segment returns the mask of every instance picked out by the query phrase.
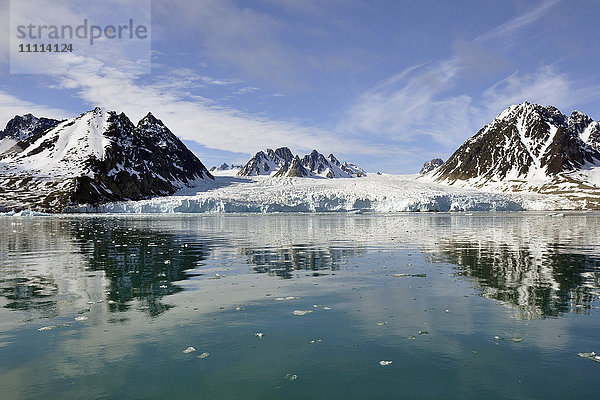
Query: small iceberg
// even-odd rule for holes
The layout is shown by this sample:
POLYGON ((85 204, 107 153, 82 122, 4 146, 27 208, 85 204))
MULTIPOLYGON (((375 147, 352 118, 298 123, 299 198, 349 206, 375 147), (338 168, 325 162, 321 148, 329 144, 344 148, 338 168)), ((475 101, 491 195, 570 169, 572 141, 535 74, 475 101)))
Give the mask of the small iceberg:
POLYGON ((286 374, 284 378, 284 379, 292 381, 295 381, 297 379, 297 375, 295 374, 286 374))
POLYGON ((48 331, 52 330, 56 328, 56 326, 45 326, 40 328, 39 327, 38 331, 48 331))
POLYGON ((183 351, 184 354, 188 354, 192 352, 194 352, 197 350, 193 347, 191 346, 189 347, 184 350, 183 351))
POLYGON ((313 310, 295 310, 291 313, 295 316, 303 316, 305 315, 313 312, 313 310))
POLYGON ((209 356, 209 353, 207 352, 203 352, 203 353, 197 356, 197 358, 202 359, 203 359, 209 356))
POLYGON ((260 332, 259 332, 254 335, 260 339, 262 339, 262 338, 264 335, 264 333, 260 332))
POLYGON ((79 322, 88 320, 88 317, 86 316, 79 316, 75 318, 75 321, 79 321, 79 322))
POLYGON ((382 366, 387 366, 392 364, 392 361, 389 361, 383 360, 378 363, 382 366))
POLYGON ((600 363, 600 356, 598 355, 594 352, 589 352, 591 353, 578 353, 578 356, 584 358, 589 359, 593 361, 598 362, 600 363))

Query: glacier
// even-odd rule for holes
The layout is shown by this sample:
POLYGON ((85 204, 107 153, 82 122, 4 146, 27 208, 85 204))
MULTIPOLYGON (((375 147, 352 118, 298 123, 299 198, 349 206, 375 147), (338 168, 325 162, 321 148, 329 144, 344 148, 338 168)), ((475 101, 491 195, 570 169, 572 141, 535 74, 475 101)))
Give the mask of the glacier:
POLYGON ((401 212, 457 212, 482 211, 486 212, 505 211, 536 211, 574 209, 581 209, 580 205, 573 201, 557 195, 521 192, 517 193, 494 193, 471 188, 453 187, 421 179, 416 175, 369 174, 365 177, 353 179, 293 178, 274 178, 262 176, 246 177, 235 176, 235 171, 220 171, 215 174, 215 182, 200 181, 194 188, 185 188, 172 195, 144 200, 107 203, 99 206, 86 205, 70 208, 68 212, 135 213, 251 213, 316 212, 386 213, 401 212))

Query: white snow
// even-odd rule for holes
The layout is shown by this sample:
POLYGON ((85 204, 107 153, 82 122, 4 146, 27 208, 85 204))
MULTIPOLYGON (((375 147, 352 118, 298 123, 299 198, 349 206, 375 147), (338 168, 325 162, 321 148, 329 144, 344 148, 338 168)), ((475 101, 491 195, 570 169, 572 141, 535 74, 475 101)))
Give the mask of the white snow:
POLYGON ((206 212, 210 213, 251 212, 263 213, 274 212, 380 212, 431 211, 499 211, 548 210, 574 208, 570 201, 558 196, 529 193, 493 193, 438 184, 417 179, 417 175, 386 175, 370 174, 366 177, 353 179, 294 178, 277 178, 261 177, 243 178, 217 175, 212 183, 203 182, 195 189, 184 189, 173 196, 161 197, 140 201, 111 203, 98 207, 85 207, 72 209, 72 211, 90 211, 120 213, 187 213, 206 212))
POLYGON ((17 142, 17 141, 11 138, 4 138, 0 140, 0 154, 4 152, 14 146, 17 142))
POLYGON ((110 143, 109 139, 104 136, 104 132, 108 126, 108 111, 98 108, 72 120, 64 121, 26 148, 23 152, 9 155, 0 161, 0 168, 4 169, 2 176, 24 173, 33 176, 46 177, 77 176, 90 173, 84 161, 89 159, 91 154, 101 161, 104 157, 104 150, 110 143), (54 141, 53 145, 48 145, 47 141, 54 141))

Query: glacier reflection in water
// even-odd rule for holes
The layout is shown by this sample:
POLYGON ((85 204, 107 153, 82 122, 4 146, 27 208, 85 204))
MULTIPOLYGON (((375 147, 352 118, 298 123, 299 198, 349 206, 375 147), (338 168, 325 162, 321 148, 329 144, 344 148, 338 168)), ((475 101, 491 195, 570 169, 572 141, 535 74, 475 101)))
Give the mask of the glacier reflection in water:
POLYGON ((376 397, 463 398, 500 397, 534 398, 594 392, 583 384, 594 376, 595 363, 578 358, 576 353, 595 351, 600 289, 600 215, 589 213, 557 217, 534 213, 504 213, 496 214, 415 214, 369 215, 309 214, 265 215, 73 216, 0 219, 0 389, 11 398, 117 397, 146 398, 204 396, 214 398, 357 398, 376 397), (181 352, 191 346, 199 350, 196 355, 181 352))

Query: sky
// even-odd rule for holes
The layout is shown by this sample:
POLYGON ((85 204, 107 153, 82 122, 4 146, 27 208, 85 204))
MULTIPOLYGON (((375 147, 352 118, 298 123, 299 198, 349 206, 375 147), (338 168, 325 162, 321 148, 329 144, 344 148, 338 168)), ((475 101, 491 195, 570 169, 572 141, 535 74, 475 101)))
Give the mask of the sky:
MULTIPOLYGON (((525 101, 556 106, 567 115, 576 109, 600 120, 600 40, 600 2, 547 0, 430 1, 260 0, 245 1, 223 0, 151 0, 151 68, 149 74, 115 68, 96 60, 83 68, 52 74, 10 74, 10 23, 9 0, 0 1, 0 126, 15 115, 30 112, 37 116, 68 118, 99 106, 127 114, 134 123, 150 111, 183 140, 208 168, 223 162, 243 164, 258 150, 287 146, 300 156, 316 149, 326 155, 333 152, 340 160, 352 162, 370 172, 416 173, 425 161, 438 157, 446 159, 464 142, 509 105, 525 101)), ((77 0, 55 0, 63 10, 78 11, 77 0)))

